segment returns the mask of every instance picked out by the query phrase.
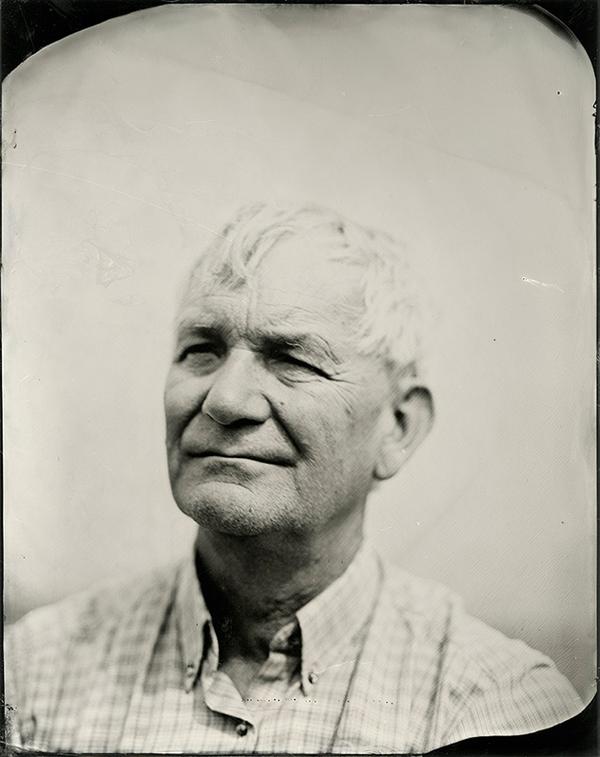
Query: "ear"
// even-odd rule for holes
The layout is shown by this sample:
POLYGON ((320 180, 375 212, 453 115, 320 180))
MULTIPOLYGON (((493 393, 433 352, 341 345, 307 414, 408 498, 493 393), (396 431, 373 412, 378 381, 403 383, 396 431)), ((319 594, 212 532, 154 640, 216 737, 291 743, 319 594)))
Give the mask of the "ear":
POLYGON ((383 439, 374 471, 374 477, 378 480, 386 480, 395 475, 410 457, 428 434, 433 422, 434 415, 433 400, 431 394, 427 388, 419 384, 413 379, 409 386, 403 385, 392 407, 389 430, 383 439))

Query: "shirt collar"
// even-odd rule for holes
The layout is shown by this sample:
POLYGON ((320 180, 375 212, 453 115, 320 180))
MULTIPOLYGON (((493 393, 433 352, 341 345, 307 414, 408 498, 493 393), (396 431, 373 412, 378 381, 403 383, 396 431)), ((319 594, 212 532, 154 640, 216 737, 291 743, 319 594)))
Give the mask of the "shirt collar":
POLYGON ((312 689, 321 675, 329 667, 354 661, 360 646, 360 636, 372 612, 378 593, 380 578, 379 560, 373 548, 367 543, 363 543, 352 562, 341 576, 296 613, 301 631, 302 651, 302 685, 305 693, 312 689))
MULTIPOLYGON (((358 643, 358 638, 370 615, 377 595, 380 578, 379 562, 376 554, 370 545, 363 543, 345 572, 297 612, 297 623, 287 623, 275 636, 272 643, 286 643, 295 637, 299 628, 300 632, 302 685, 305 695, 317 682, 319 677, 328 667, 350 661, 358 643)), ((212 629, 209 612, 204 601, 196 571, 194 551, 190 559, 186 559, 181 566, 175 601, 175 608, 184 673, 184 687, 187 693, 193 689, 203 659, 205 642, 212 629)))
POLYGON ((184 669, 184 689, 189 693, 192 689, 198 674, 203 656, 207 621, 211 620, 210 615, 204 601, 196 571, 195 562, 195 551, 192 551, 191 559, 186 559, 180 569, 179 579, 175 601, 175 607, 179 639, 184 669))

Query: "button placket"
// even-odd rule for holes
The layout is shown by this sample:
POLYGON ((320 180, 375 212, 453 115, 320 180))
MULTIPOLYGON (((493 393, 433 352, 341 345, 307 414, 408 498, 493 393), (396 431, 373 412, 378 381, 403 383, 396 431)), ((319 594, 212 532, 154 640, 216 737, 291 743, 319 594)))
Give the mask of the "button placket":
POLYGON ((187 663, 185 671, 185 689, 187 693, 190 693, 192 689, 195 682, 196 676, 196 666, 192 663, 187 663))

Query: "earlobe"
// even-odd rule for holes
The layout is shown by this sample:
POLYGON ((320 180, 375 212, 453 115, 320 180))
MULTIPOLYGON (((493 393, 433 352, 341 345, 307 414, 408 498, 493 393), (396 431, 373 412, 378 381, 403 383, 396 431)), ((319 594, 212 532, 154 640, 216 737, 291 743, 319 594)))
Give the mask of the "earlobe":
POLYGON ((432 396, 428 389, 420 385, 415 384, 404 390, 402 400, 396 405, 388 434, 384 437, 374 471, 374 477, 378 480, 386 480, 395 475, 415 451, 428 434, 433 422, 434 413, 432 396))

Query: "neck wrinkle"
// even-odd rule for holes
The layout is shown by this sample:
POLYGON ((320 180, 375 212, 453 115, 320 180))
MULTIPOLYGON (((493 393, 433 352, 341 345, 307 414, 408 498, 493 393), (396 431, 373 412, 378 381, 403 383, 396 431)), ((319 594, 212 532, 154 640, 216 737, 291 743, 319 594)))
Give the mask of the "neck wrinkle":
POLYGON ((273 543, 259 537, 241 537, 219 534, 199 529, 195 545, 196 570, 207 608, 213 621, 224 657, 235 655, 257 659, 267 658, 271 639, 283 625, 295 620, 297 611, 323 592, 344 573, 355 557, 363 541, 362 526, 360 530, 354 529, 326 538, 298 544, 298 540, 284 537, 273 543))

